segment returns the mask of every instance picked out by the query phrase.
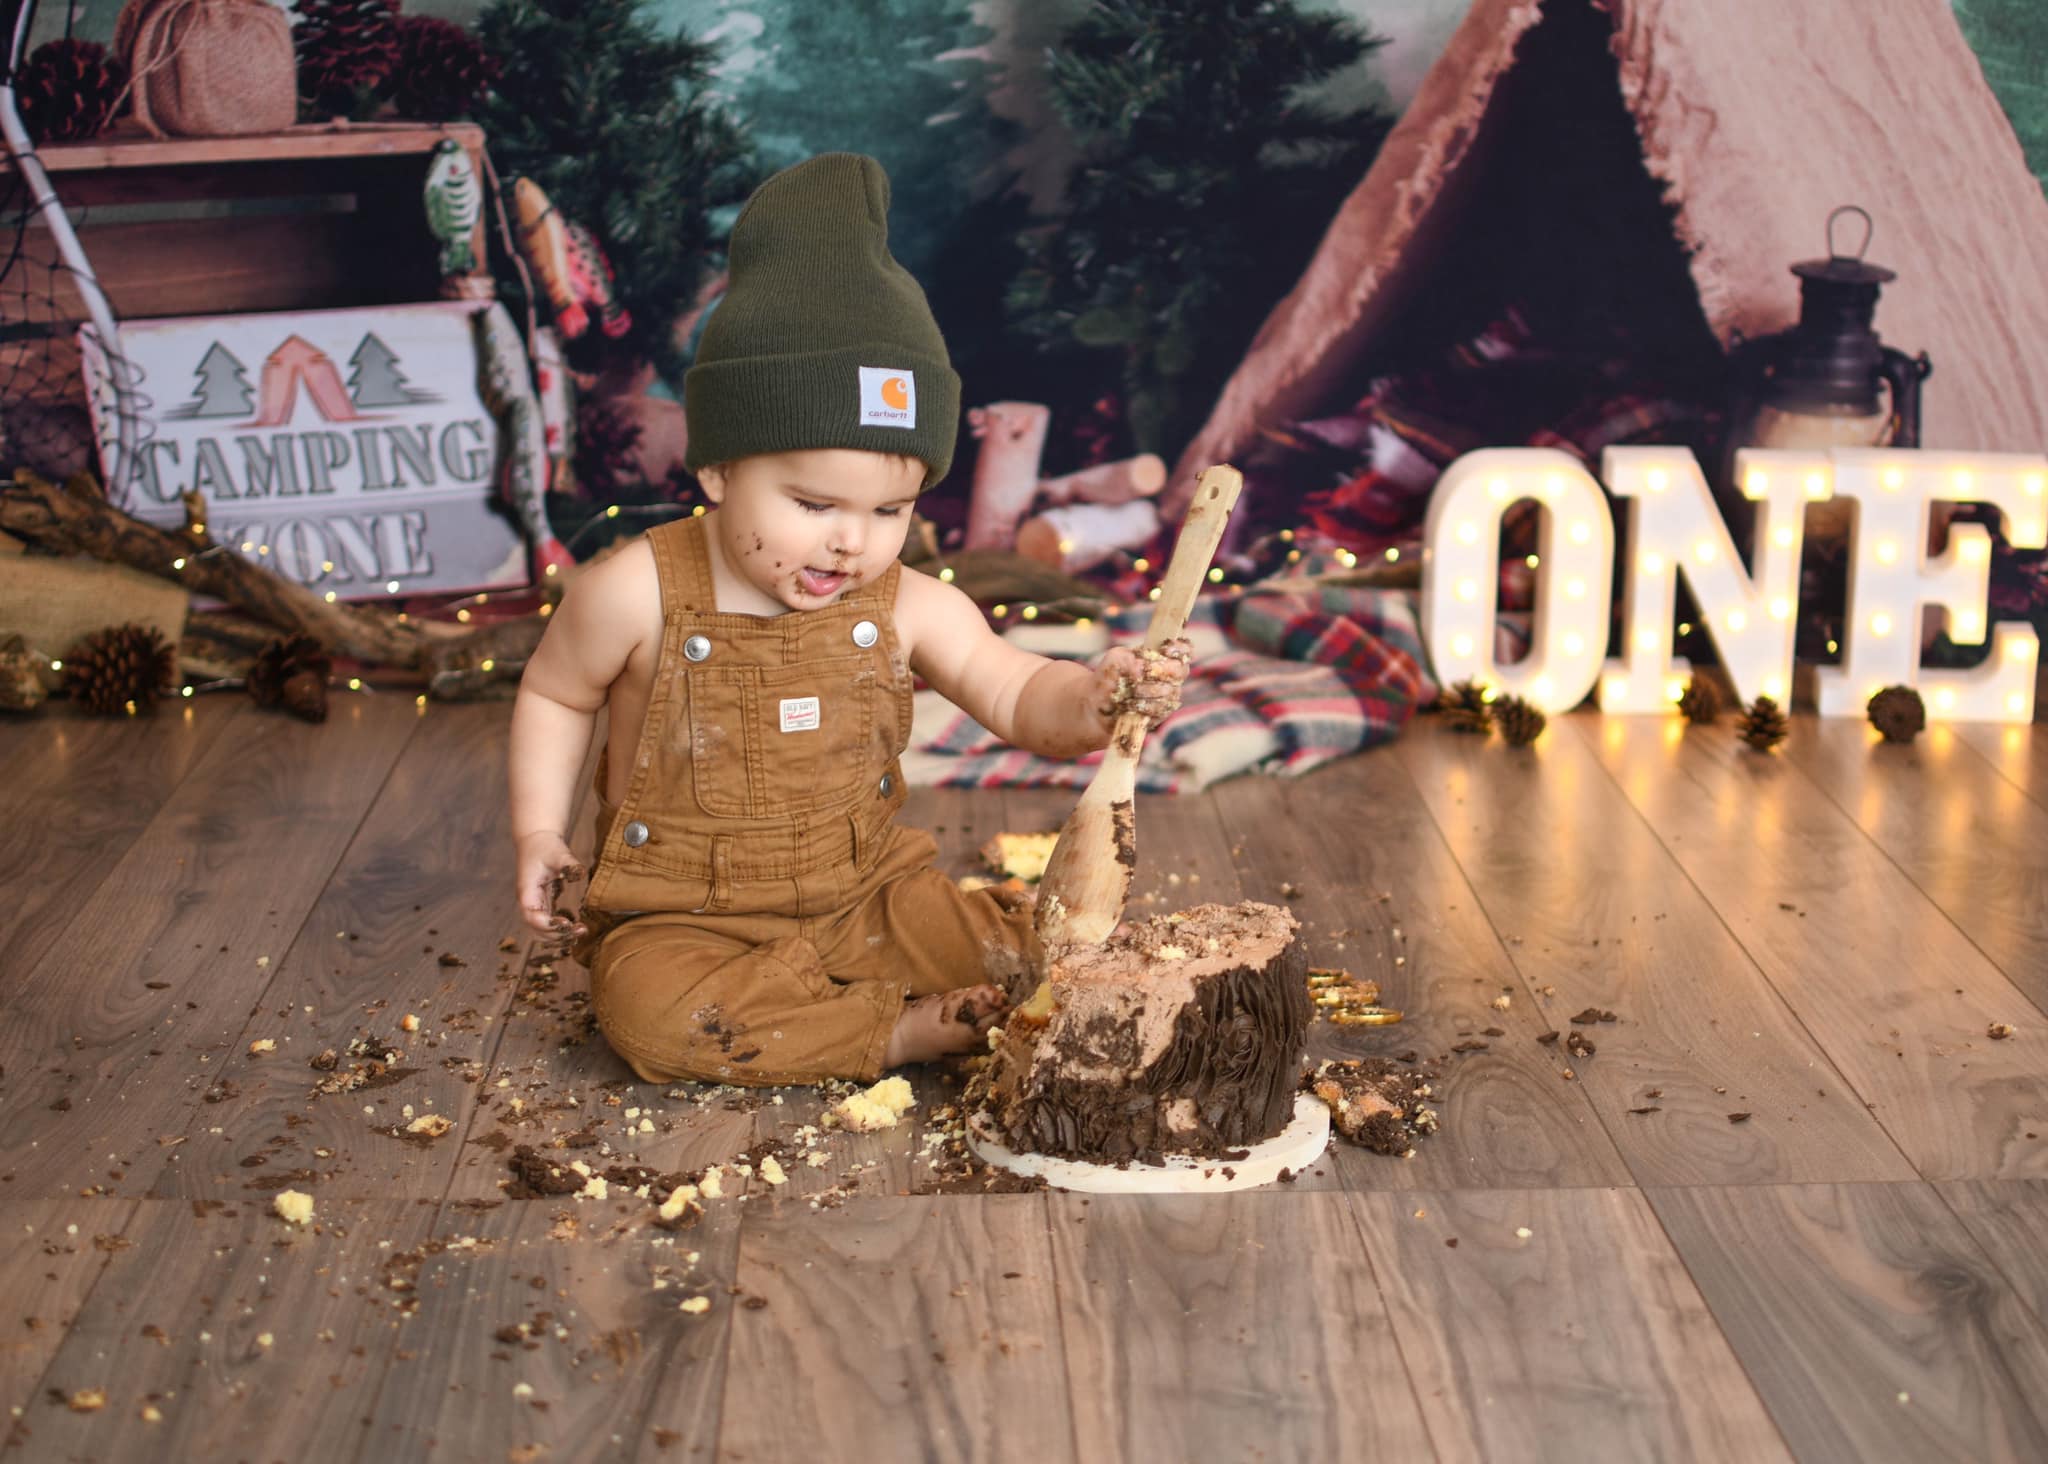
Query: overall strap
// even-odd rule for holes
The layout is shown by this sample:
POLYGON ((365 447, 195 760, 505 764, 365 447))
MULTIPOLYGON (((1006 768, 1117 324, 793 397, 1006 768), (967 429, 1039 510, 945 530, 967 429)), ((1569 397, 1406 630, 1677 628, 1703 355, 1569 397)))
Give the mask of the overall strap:
POLYGON ((652 528, 646 535, 655 555, 665 618, 676 614, 693 615, 714 613, 716 598, 710 571, 706 518, 691 516, 652 528))

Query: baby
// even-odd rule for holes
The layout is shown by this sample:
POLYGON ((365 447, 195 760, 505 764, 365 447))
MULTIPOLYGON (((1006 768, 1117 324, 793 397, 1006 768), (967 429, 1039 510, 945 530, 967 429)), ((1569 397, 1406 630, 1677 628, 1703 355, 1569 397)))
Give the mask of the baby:
POLYGON ((965 894, 934 865, 934 840, 894 821, 906 795, 898 759, 909 739, 913 672, 1005 741, 1047 756, 1072 757, 1106 745, 1116 712, 1135 707, 1155 723, 1178 705, 1187 652, 1147 658, 1119 647, 1089 666, 1045 660, 1004 642, 960 590, 897 563, 917 497, 948 469, 959 420, 959 384, 921 289, 887 250, 888 177, 872 158, 832 153, 781 172, 755 192, 731 233, 730 282, 685 381, 688 457, 712 511, 659 527, 575 579, 524 674, 513 715, 509 766, 518 900, 533 929, 560 933, 551 891, 576 862, 566 842, 575 786, 600 708, 610 713, 598 774, 597 856, 576 936, 600 1030, 642 1079, 771 1084, 877 1077, 884 1068, 974 1047, 1038 956, 1029 908, 985 890, 965 894))

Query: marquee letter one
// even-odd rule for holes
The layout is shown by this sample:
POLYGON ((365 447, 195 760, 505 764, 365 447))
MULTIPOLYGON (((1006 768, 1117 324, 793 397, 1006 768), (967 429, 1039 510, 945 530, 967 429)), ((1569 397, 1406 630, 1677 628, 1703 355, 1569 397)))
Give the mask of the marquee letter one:
POLYGON ((1600 485, 1577 459, 1558 449, 1484 449, 1463 456, 1445 469, 1430 501, 1424 540, 1423 634, 1441 682, 1473 679, 1526 699, 1547 713, 1567 712, 1585 698, 1599 676, 1607 642, 1614 546, 1613 521, 1600 485), (1534 621, 1528 656, 1505 666, 1494 661, 1494 645, 1501 517, 1510 504, 1531 497, 1542 506, 1534 621))

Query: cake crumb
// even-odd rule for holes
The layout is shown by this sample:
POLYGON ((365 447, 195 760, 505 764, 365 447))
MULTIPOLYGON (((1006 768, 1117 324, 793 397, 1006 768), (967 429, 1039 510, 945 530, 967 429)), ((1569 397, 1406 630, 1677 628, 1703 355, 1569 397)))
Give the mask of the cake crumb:
POLYGON ((759 1167, 760 1177, 770 1185, 777 1186, 787 1183, 787 1175, 775 1157, 771 1155, 762 1157, 759 1167))
POLYGON ((1000 833, 983 845, 979 853, 984 863, 997 874, 1034 884, 1042 877, 1058 838, 1058 831, 1044 833, 1000 833))
POLYGON ((2002 1022, 1992 1022, 1987 1029, 1987 1036, 1993 1040, 2003 1040, 2014 1035, 2015 1029, 2011 1024, 2002 1022))
POLYGON ((247 1049, 250 1055, 255 1055, 275 1051, 276 1043, 274 1039, 266 1038, 259 1038, 250 1042, 247 1049))
POLYGON ((1533 1232, 1528 1226, 1521 1226, 1517 1228, 1515 1233, 1518 1239, 1526 1240, 1532 1237, 1533 1232))
POLYGON ((709 1311, 711 1303, 707 1296, 697 1296, 686 1299, 680 1305, 679 1310, 692 1315, 701 1315, 709 1311))
POLYGON ((409 1033, 419 1031, 420 1021, 416 1014, 408 1013, 401 1018, 400 1025, 403 1030, 409 1033))
POLYGON ((881 1080, 864 1091, 850 1095, 834 1107, 828 1115, 850 1132, 869 1132, 894 1127, 916 1102, 908 1081, 900 1076, 891 1076, 881 1080))
POLYGON ((699 1183, 699 1190, 704 1198, 717 1199, 723 1197, 722 1166, 713 1166, 706 1170, 699 1183))
POLYGON ((406 1133, 423 1135, 429 1138, 439 1138, 451 1131, 453 1127, 452 1121, 446 1117, 437 1113, 427 1113, 416 1118, 406 1125, 406 1133))
POLYGON ((73 1391, 66 1399, 67 1406, 71 1411, 79 1413, 97 1412, 104 1407, 107 1401, 105 1391, 100 1388, 82 1388, 73 1391))
POLYGON ((698 1190, 696 1186, 685 1184, 676 1187, 658 1208, 657 1213, 660 1221, 672 1223, 682 1219, 691 1209, 701 1213, 701 1206, 697 1204, 698 1190))
POLYGON ((292 1189, 287 1189, 278 1193, 273 1200, 273 1209, 278 1216, 288 1223, 304 1227, 311 1219, 315 1208, 311 1195, 292 1189))

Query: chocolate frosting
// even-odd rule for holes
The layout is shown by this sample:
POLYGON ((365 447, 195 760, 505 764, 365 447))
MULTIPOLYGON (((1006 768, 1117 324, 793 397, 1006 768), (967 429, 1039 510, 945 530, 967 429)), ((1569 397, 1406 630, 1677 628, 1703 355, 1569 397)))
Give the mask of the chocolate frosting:
POLYGON ((1172 917, 1157 917, 1115 941, 1125 949, 1155 950, 1171 939, 1201 940, 1213 929, 1224 957, 1236 945, 1279 950, 1263 962, 1206 960, 1192 978, 1193 993, 1175 1014, 1164 1048, 1145 1062, 1137 1026, 1146 1004, 1186 990, 1186 985, 1128 977, 1133 1001, 1096 1010, 1086 1020, 1062 1022, 1059 1012, 1040 1032, 1010 1032, 992 1065, 990 1113, 1011 1146, 1099 1163, 1160 1162, 1166 1154, 1218 1155, 1272 1137, 1291 1118, 1312 1007, 1307 993, 1305 954, 1292 936, 1293 918, 1277 907, 1247 902, 1234 907, 1206 906, 1172 917))

